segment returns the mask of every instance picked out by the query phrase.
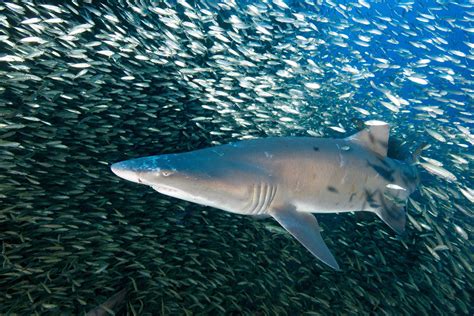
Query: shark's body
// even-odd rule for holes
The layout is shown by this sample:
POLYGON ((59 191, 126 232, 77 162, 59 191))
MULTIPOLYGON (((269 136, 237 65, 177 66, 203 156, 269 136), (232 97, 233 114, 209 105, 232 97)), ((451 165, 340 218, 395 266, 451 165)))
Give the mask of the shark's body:
POLYGON ((407 163, 386 157, 389 132, 388 124, 372 120, 366 129, 348 138, 342 139, 333 139, 302 137, 287 137, 250 140, 179 154, 146 157, 125 161, 112 165, 113 172, 128 180, 148 185, 161 193, 189 201, 244 215, 272 216, 314 255, 333 268, 338 269, 337 263, 322 239, 316 219, 311 213, 334 213, 352 211, 373 211, 397 232, 402 232, 405 224, 405 214, 403 205, 406 199, 416 188, 418 180, 415 168, 407 163))

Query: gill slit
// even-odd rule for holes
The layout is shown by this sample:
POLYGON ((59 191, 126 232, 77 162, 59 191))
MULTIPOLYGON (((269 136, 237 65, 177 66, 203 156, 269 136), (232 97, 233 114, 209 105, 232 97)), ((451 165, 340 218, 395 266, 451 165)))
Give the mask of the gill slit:
POLYGON ((258 202, 255 208, 252 213, 252 214, 256 215, 261 213, 260 212, 261 209, 264 205, 267 188, 268 187, 264 184, 266 183, 260 183, 259 188, 260 186, 260 191, 258 197, 258 202))
POLYGON ((259 183, 252 185, 250 197, 243 209, 244 214, 254 215, 258 215, 264 213, 274 199, 277 190, 276 186, 268 184, 264 182, 259 182, 259 183))
POLYGON ((252 214, 253 209, 255 208, 258 201, 259 190, 259 185, 257 184, 253 184, 252 187, 250 198, 247 204, 244 208, 244 214, 252 214))

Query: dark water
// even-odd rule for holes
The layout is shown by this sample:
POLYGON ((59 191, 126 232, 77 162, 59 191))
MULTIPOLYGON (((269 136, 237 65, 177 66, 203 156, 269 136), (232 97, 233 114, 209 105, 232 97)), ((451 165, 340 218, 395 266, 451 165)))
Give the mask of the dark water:
POLYGON ((249 314, 253 315, 406 314, 472 314, 473 152, 473 91, 474 8, 468 1, 367 2, 295 1, 291 2, 209 1, 24 1, 0 3, 0 235, 2 243, 0 307, 1 314, 84 314, 110 299, 107 311, 122 314, 249 314), (134 157, 191 150, 242 139, 270 136, 311 136, 344 137, 357 130, 356 121, 383 120, 391 124, 393 134, 410 153, 423 143, 429 144, 420 157, 421 186, 407 203, 407 230, 398 237, 372 213, 317 215, 327 244, 337 258, 342 270, 336 273, 321 264, 271 220, 259 221, 180 201, 115 177, 109 170, 110 163, 134 157))

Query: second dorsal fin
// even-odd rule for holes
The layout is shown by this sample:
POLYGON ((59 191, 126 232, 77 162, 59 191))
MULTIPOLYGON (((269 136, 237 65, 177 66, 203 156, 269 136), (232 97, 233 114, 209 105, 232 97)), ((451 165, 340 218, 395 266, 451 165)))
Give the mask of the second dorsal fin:
POLYGON ((366 128, 355 134, 347 138, 348 141, 354 142, 384 157, 387 155, 389 134, 389 130, 390 128, 388 123, 381 121, 372 120, 365 122, 366 128))

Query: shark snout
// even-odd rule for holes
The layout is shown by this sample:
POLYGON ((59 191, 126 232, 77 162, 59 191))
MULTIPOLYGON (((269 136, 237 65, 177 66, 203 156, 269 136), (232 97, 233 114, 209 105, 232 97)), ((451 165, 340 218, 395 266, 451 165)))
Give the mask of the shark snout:
POLYGON ((123 178, 123 179, 137 183, 141 183, 141 181, 139 175, 140 175, 139 171, 133 168, 127 163, 129 161, 125 161, 121 162, 115 163, 111 165, 111 171, 119 177, 123 178))
POLYGON ((151 157, 146 157, 128 160, 115 163, 111 165, 111 171, 118 176, 126 180, 131 181, 136 183, 147 184, 151 184, 152 181, 158 177, 161 177, 164 172, 163 168, 163 164, 159 156, 149 156, 151 157))

